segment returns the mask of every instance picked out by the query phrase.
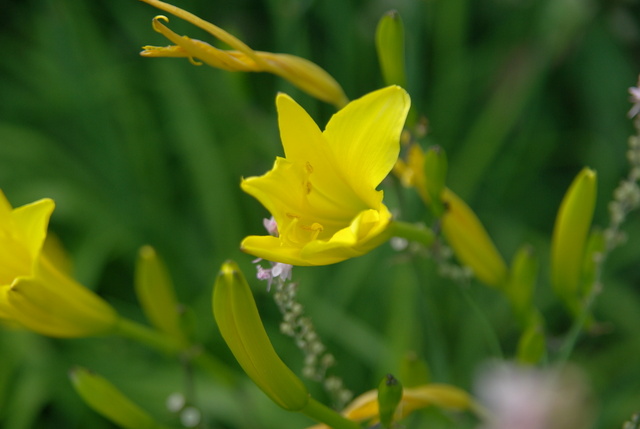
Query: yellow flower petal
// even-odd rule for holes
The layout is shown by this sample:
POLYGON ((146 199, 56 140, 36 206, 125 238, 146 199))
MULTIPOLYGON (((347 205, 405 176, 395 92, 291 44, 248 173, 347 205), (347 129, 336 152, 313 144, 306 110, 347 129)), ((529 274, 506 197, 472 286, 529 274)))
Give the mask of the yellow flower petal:
POLYGON ((399 139, 410 105, 409 95, 399 87, 391 86, 366 95, 352 102, 333 116, 327 125, 324 135, 338 163, 338 168, 356 192, 369 204, 373 204, 371 189, 375 189, 390 172, 398 158, 400 148, 399 139))
POLYGON ((47 229, 50 217, 55 207, 55 203, 50 199, 44 199, 16 208, 13 212, 13 216, 17 228, 21 231, 23 243, 27 248, 30 258, 35 258, 41 250, 47 235, 47 229))
POLYGON ((336 233, 327 241, 316 240, 310 242, 302 249, 301 253, 303 258, 317 258, 336 259, 336 262, 353 257, 360 256, 366 253, 384 242, 391 237, 384 233, 391 220, 391 214, 383 204, 380 211, 370 209, 360 213, 347 228, 344 228, 336 233))
POLYGON ((53 201, 46 199, 29 204, 16 209, 13 209, 1 190, 0 193, 0 285, 10 285, 16 277, 32 274, 34 262, 42 247, 46 234, 46 230, 51 213, 54 207, 53 201))
POLYGON ((113 329, 118 319, 116 312, 105 302, 91 291, 85 288, 50 265, 46 259, 40 259, 35 277, 18 277, 6 294, 6 300, 10 317, 29 329, 45 335, 57 337, 81 337, 104 334, 113 329))
POLYGON ((398 86, 377 91, 351 103, 331 119, 332 132, 322 133, 306 112, 287 95, 278 95, 277 102, 280 129, 286 158, 277 158, 272 170, 262 176, 244 179, 241 185, 243 190, 258 199, 273 216, 278 226, 279 237, 248 237, 240 244, 243 251, 268 260, 296 265, 322 265, 334 263, 366 253, 389 238, 385 233, 391 219, 390 211, 382 203, 383 192, 375 189, 392 167, 398 155, 400 134, 408 109, 408 94, 398 86), (362 160, 344 158, 364 154, 362 160), (354 132, 342 128, 348 128, 353 122, 354 132))
POLYGON ((5 225, 9 222, 12 222, 11 217, 12 217, 11 213, 12 213, 13 208, 2 191, 0 189, 0 225, 5 225))
POLYGON ((361 210, 367 207, 366 202, 362 201, 350 186, 342 173, 338 168, 339 163, 334 154, 317 125, 304 109, 286 94, 279 94, 276 100, 280 133, 285 154, 287 160, 304 165, 313 175, 314 192, 310 194, 310 198, 324 198, 328 204, 334 205, 336 209, 340 209, 340 205, 348 205, 347 211, 361 210))
POLYGON ((9 287, 5 285, 0 285, 0 323, 5 321, 11 319, 11 311, 8 305, 7 300, 7 295, 9 287))
POLYGON ((278 237, 269 236, 246 236, 243 240, 240 246, 242 251, 269 261, 276 261, 287 264, 299 266, 322 265, 322 263, 314 264, 302 258, 299 247, 283 245, 278 237))

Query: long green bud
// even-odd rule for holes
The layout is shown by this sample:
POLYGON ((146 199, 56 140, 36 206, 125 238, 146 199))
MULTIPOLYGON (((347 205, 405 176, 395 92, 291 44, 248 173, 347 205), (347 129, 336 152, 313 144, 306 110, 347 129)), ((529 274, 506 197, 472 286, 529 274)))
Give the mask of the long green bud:
POLYGON ((182 343, 186 343, 186 338, 181 326, 179 306, 171 279, 165 266, 151 246, 143 246, 139 252, 139 258, 136 265, 135 280, 135 289, 138 299, 147 318, 155 327, 182 343))
POLYGON ((595 171, 585 167, 575 178, 564 197, 557 215, 551 245, 551 280, 557 294, 570 303, 574 302, 580 291, 581 278, 583 274, 583 264, 587 239, 595 207, 597 188, 597 179, 595 171))
POLYGON ((88 406, 103 416, 119 426, 128 429, 161 429, 164 427, 159 424, 149 415, 114 386, 106 379, 84 368, 77 367, 70 372, 70 378, 74 388, 88 406))
POLYGON ((386 85, 398 85, 402 87, 406 87, 405 63, 404 42, 404 28, 402 20, 399 14, 396 10, 392 10, 383 15, 379 22, 376 31, 376 46, 383 77, 386 85))
POLYGON ((261 320, 252 293, 246 280, 235 262, 227 261, 222 266, 214 287, 213 296, 213 312, 222 336, 240 365, 247 374, 265 394, 284 409, 292 411, 302 410, 309 401, 309 395, 303 383, 282 361, 276 353, 268 337, 261 320))
POLYGON ((392 375, 388 373, 383 379, 379 385, 378 390, 378 403, 380 420, 383 428, 391 428, 393 423, 397 407, 402 399, 403 392, 403 388, 400 382, 392 375))

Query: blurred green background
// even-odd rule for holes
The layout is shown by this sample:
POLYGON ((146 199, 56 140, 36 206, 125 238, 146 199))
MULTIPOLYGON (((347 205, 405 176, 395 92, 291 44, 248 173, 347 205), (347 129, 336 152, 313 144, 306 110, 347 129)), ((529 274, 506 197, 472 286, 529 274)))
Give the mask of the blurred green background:
MULTIPOLYGON (((264 209, 238 188, 240 177, 263 174, 281 152, 274 106, 276 91, 290 93, 322 125, 334 111, 272 75, 230 73, 176 59, 144 59, 137 54, 143 44, 166 45, 166 41, 151 29, 151 18, 160 12, 136 0, 4 0, 0 20, 0 184, 14 207, 47 196, 57 203, 51 226, 73 257, 76 277, 133 319, 143 320, 132 289, 133 267, 139 246, 151 243, 168 263, 182 301, 194 309, 196 337, 211 351, 234 365, 210 315, 211 284, 222 261, 232 257, 253 277, 252 257, 239 253, 238 244, 244 235, 262 233, 264 209)), ((549 240, 557 207, 572 178, 585 164, 598 171, 600 194, 594 223, 606 226, 610 194, 627 171, 625 156, 627 137, 632 133, 627 88, 636 84, 640 66, 640 8, 637 0, 537 0, 181 0, 175 4, 230 31, 255 49, 295 54, 312 60, 334 75, 351 99, 382 86, 374 45, 376 21, 390 8, 399 10, 406 27, 408 89, 415 107, 430 120, 426 143, 444 146, 450 161, 449 185, 474 208, 508 261, 522 242, 532 243, 543 263, 536 300, 546 319, 551 348, 558 343, 571 321, 549 292, 546 268, 549 240)), ((470 294, 501 339, 505 357, 513 357, 518 331, 505 298, 475 282, 467 291, 437 276, 432 262, 420 256, 394 253, 388 244, 366 256, 330 267, 294 269, 294 277, 300 281, 300 299, 339 363, 333 370, 357 394, 374 387, 386 372, 397 372, 402 355, 413 350, 429 364, 433 380, 471 389, 478 365, 495 354, 485 329, 463 294, 470 294)), ((104 375, 159 419, 175 421, 163 403, 170 393, 184 390, 185 381, 179 364, 143 347, 121 339, 54 340, 23 332, 0 330, 0 428, 112 428, 78 399, 66 377, 72 365, 82 365, 104 375)), ((640 411, 640 218, 634 213, 626 226, 631 241, 611 255, 594 311, 602 327, 597 335, 582 337, 572 360, 581 366, 592 384, 598 412, 595 427, 618 427, 634 412, 640 411)), ((300 415, 283 412, 249 384, 229 390, 207 375, 196 373, 199 404, 212 428, 299 428, 312 423, 300 415)), ((293 368, 301 368, 301 355, 291 342, 277 333, 279 315, 264 285, 252 280, 259 307, 276 348, 293 368)), ((404 220, 422 221, 423 211, 414 192, 400 189, 390 180, 385 189, 390 204, 404 220)), ((415 427, 454 427, 459 421, 435 412, 414 421, 415 427)), ((211 37, 174 17, 169 24, 178 33, 211 42, 211 37)), ((307 383, 314 394, 323 399, 319 385, 307 383)))

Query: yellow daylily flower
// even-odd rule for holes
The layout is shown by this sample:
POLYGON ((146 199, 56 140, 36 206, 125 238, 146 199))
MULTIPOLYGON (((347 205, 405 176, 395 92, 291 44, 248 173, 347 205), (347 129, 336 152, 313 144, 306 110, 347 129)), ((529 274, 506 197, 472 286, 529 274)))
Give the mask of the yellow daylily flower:
POLYGON ((141 55, 147 57, 178 57, 189 58, 192 63, 198 65, 197 59, 213 67, 229 71, 258 72, 267 72, 280 76, 316 98, 335 105, 340 108, 349 102, 341 87, 332 76, 315 64, 305 59, 293 55, 256 51, 252 49, 243 42, 220 28, 184 10, 170 4, 157 0, 141 0, 159 9, 172 14, 204 30, 230 47, 234 50, 224 50, 216 48, 205 42, 176 34, 160 21, 169 22, 165 16, 157 16, 153 21, 153 29, 162 34, 176 45, 166 47, 144 46, 141 55))
POLYGON ((294 265, 327 265, 364 254, 390 238, 391 213, 382 202, 383 192, 375 189, 392 169, 399 155, 399 139, 410 104, 409 95, 399 86, 389 86, 351 102, 332 117, 323 133, 303 108, 287 95, 279 94, 276 100, 281 137, 286 158, 277 157, 273 169, 263 176, 244 179, 241 185, 243 190, 258 199, 273 216, 278 226, 278 236, 248 236, 241 242, 242 251, 267 260, 294 265))
MULTIPOLYGON (((471 411, 481 416, 485 413, 469 394, 462 390, 450 385, 434 383, 403 389, 402 398, 396 410, 394 421, 400 421, 416 410, 431 406, 435 406, 454 411, 471 411)), ((369 424, 374 424, 379 421, 378 390, 371 390, 357 397, 345 408, 341 414, 348 419, 369 424)), ((323 424, 319 424, 306 429, 331 429, 323 424)))
POLYGON ((54 208, 54 202, 48 198, 14 209, 0 190, 0 318, 16 322, 31 330, 46 335, 58 337, 81 337, 105 333, 112 329, 116 325, 118 317, 115 311, 99 297, 56 268, 42 252, 43 244, 46 237, 49 218, 54 208))

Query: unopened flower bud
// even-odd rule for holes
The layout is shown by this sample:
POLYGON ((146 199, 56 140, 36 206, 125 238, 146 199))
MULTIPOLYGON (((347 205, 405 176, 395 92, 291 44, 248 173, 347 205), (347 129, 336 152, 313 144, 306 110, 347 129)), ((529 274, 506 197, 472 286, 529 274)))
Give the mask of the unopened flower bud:
POLYGON ((136 265, 135 288, 138 299, 147 318, 159 330, 182 342, 187 342, 181 326, 179 306, 171 279, 165 266, 151 246, 143 246, 139 252, 139 258, 136 265))
POLYGON ((213 295, 213 312, 222 336, 234 355, 239 364, 260 389, 279 405, 288 410, 301 410, 309 400, 307 389, 301 381, 282 361, 276 353, 267 335, 259 315, 252 293, 244 277, 236 264, 230 260, 223 264, 215 284, 213 295))
POLYGON ((128 398, 120 391, 108 381, 104 378, 84 368, 74 368, 70 374, 70 378, 76 391, 88 406, 103 416, 119 426, 126 429, 162 429, 162 426, 155 422, 153 418, 128 398))
POLYGON ((479 280, 487 285, 497 287, 503 287, 507 277, 507 268, 505 263, 482 224, 470 207, 460 198, 446 187, 443 193, 443 200, 447 208, 442 218, 442 228, 445 236, 460 261, 472 269, 475 275, 479 280))
POLYGON ((386 85, 398 85, 406 88, 405 60, 404 47, 404 28, 402 20, 399 14, 395 9, 384 14, 378 23, 376 31, 376 46, 382 74, 386 85))
POLYGON ((379 385, 378 390, 378 399, 379 415, 381 423, 384 428, 390 428, 392 426, 397 408, 402 398, 403 388, 400 382, 394 376, 389 374, 383 378, 383 379, 379 385))
POLYGON ((557 294, 570 303, 576 299, 579 292, 585 252, 585 247, 595 207, 597 180, 595 171, 585 167, 574 180, 564 197, 556 218, 551 245, 551 279, 557 294))

